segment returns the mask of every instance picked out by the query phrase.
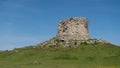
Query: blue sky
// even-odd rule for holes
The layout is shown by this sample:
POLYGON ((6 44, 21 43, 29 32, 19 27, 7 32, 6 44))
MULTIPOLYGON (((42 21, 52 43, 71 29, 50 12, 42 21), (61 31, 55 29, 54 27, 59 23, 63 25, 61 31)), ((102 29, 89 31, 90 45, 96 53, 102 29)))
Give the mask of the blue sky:
POLYGON ((38 44, 39 43, 49 39, 55 36, 56 36, 57 29, 59 21, 65 19, 65 18, 76 17, 85 17, 88 19, 89 23, 89 30, 91 38, 95 38, 102 39, 106 40, 114 44, 120 45, 120 0, 0 0, 0 50, 4 50, 9 49, 9 50, 15 48, 21 47, 38 44))

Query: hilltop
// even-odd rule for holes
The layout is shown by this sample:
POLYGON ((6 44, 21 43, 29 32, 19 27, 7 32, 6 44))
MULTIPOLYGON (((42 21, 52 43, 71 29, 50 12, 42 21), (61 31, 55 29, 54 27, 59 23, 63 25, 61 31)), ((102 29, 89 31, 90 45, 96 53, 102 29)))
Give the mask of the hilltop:
POLYGON ((38 44, 34 46, 29 46, 21 48, 16 48, 12 50, 8 51, 9 50, 4 51, 0 51, 0 67, 3 68, 120 68, 120 46, 117 46, 110 43, 104 40, 94 39, 90 38, 88 28, 88 22, 86 18, 82 17, 77 17, 73 18, 69 18, 64 20, 59 23, 58 31, 56 37, 52 38, 51 39, 44 42, 38 44))

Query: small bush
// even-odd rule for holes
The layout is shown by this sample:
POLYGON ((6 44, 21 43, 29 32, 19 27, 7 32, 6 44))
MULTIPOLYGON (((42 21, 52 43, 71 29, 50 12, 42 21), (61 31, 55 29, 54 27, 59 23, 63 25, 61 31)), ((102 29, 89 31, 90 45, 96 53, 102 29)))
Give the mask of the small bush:
POLYGON ((94 61, 95 57, 87 57, 86 59, 89 61, 94 61))
POLYGON ((64 55, 60 55, 54 58, 56 60, 60 60, 58 59, 63 60, 76 60, 79 59, 75 56, 72 56, 68 54, 62 54, 64 55))

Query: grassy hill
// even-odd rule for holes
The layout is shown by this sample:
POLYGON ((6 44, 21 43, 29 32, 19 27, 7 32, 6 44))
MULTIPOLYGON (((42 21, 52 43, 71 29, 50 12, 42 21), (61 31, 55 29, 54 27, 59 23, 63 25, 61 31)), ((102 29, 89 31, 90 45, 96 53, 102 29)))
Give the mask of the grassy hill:
MULTIPOLYGON (((35 46, 31 46, 22 48, 17 48, 13 50, 9 51, 0 51, 0 68, 120 68, 120 47, 110 44, 94 43, 96 44, 82 44, 78 47, 72 47, 74 48, 69 47, 65 47, 65 48, 60 46, 56 46, 42 47, 39 45, 35 46)), ((49 45, 48 43, 47 45, 49 45)))

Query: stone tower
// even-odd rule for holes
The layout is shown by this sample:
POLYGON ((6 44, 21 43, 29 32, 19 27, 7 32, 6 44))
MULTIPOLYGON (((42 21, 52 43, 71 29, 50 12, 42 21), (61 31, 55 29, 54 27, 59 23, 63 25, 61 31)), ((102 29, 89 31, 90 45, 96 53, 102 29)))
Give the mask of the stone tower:
POLYGON ((80 40, 78 41, 83 40, 88 40, 89 38, 88 26, 87 19, 83 17, 76 17, 72 18, 69 18, 64 20, 59 23, 58 31, 57 34, 56 38, 57 42, 68 42, 70 40, 80 40))

